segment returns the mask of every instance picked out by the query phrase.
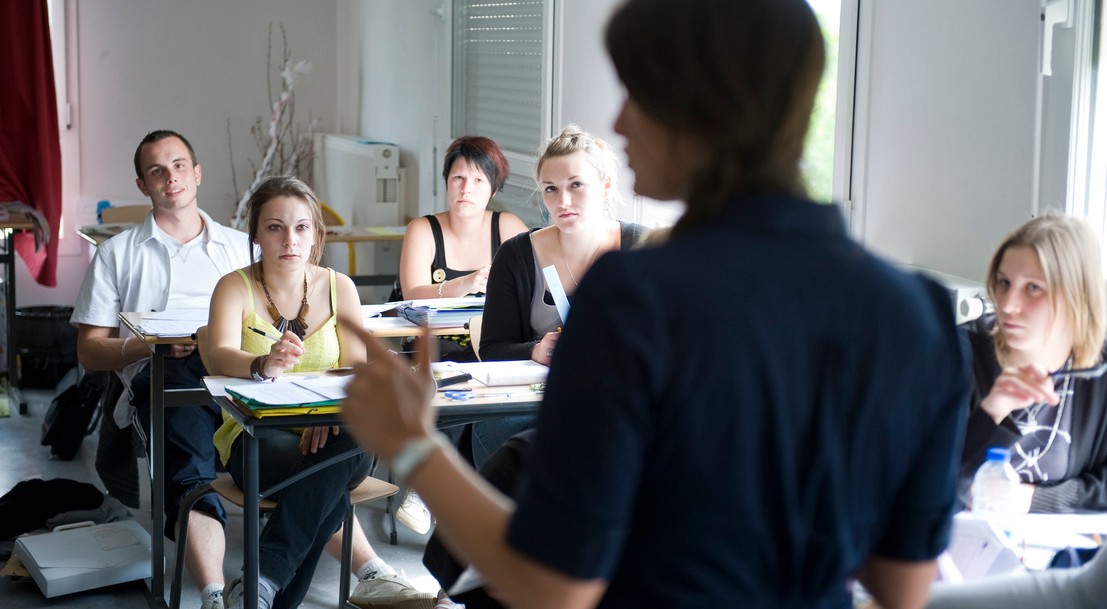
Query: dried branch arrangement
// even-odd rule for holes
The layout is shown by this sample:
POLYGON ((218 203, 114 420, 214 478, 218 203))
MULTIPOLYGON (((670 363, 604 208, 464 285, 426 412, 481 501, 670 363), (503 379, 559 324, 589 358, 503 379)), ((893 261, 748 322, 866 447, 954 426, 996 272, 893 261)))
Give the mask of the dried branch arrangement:
MULTIPOLYGON (((251 195, 264 179, 272 175, 294 175, 310 184, 313 158, 313 135, 320 120, 310 116, 306 126, 299 125, 295 120, 295 102, 294 89, 301 76, 310 72, 312 65, 307 61, 293 62, 288 46, 286 29, 280 24, 282 43, 281 63, 274 67, 272 57, 272 25, 269 27, 267 65, 267 83, 270 105, 270 114, 267 121, 261 116, 257 117, 250 130, 260 161, 250 158, 252 181, 242 193, 232 217, 232 225, 241 229, 247 218, 247 203, 251 195), (274 98, 272 80, 275 68, 279 68, 281 87, 278 97, 274 98)), ((228 145, 231 153, 232 186, 237 194, 239 189, 235 170, 230 121, 227 124, 228 145)))

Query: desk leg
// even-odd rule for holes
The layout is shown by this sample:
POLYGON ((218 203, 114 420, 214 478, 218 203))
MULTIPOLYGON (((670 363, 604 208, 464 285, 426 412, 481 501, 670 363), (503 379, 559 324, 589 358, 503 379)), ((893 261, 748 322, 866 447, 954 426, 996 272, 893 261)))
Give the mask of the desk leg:
POLYGON ((5 273, 4 280, 4 288, 6 316, 6 342, 5 346, 8 373, 9 397, 9 408, 18 403, 18 414, 28 414, 27 404, 23 399, 19 386, 21 382, 18 373, 18 363, 14 332, 16 308, 16 271, 14 247, 12 242, 14 235, 12 229, 3 230, 4 246, 0 259, 4 266, 5 273))
MULTIPOLYGON (((148 441, 150 445, 149 463, 151 482, 151 517, 152 521, 151 542, 151 571, 152 575, 151 594, 155 607, 165 607, 164 592, 164 527, 165 523, 164 508, 165 498, 164 461, 164 407, 164 354, 158 352, 157 348, 153 346, 151 357, 150 407, 151 431, 148 441)), ((185 565, 176 565, 176 569, 182 569, 185 565)))
POLYGON ((259 459, 258 444, 254 434, 247 430, 243 435, 244 449, 243 477, 244 509, 243 519, 244 527, 243 599, 245 609, 258 609, 258 583, 259 573, 258 568, 259 556, 259 459))

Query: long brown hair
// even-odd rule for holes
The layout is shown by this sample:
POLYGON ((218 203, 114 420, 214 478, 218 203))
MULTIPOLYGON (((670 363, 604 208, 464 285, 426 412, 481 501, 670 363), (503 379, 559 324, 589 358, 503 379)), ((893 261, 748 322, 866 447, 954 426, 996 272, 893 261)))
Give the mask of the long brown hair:
POLYGON ((721 209, 730 195, 756 191, 781 191, 803 196, 805 192, 799 164, 825 58, 824 41, 815 16, 806 0, 629 0, 613 15, 606 33, 606 47, 629 96, 649 115, 675 132, 691 135, 706 146, 708 162, 695 173, 686 196, 687 211, 674 228, 674 234, 705 221, 721 209))

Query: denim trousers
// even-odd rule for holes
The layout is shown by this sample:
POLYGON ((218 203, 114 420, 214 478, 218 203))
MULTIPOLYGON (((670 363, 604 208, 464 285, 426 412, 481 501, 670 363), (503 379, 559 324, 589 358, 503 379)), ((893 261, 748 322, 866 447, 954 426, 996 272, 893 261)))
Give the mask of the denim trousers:
MULTIPOLYGON (((340 527, 346 515, 350 489, 355 488, 366 476, 371 459, 363 452, 299 479, 269 498, 277 500, 277 506, 260 533, 259 573, 277 585, 280 590, 274 600, 274 609, 298 607, 307 593, 318 561, 328 540, 340 527)), ((259 436, 259 489, 264 490, 314 465, 356 447, 356 442, 349 434, 329 435, 326 444, 315 453, 302 454, 299 446, 300 434, 298 430, 273 430, 259 436)), ((243 487, 243 435, 233 442, 226 469, 239 486, 243 487)))
MULTIPOLYGON (((170 539, 176 540, 175 531, 180 505, 185 495, 197 486, 211 482, 217 475, 217 453, 213 443, 213 435, 223 421, 220 407, 210 402, 203 405, 166 408, 164 414, 165 534, 170 539)), ((168 389, 202 388, 202 379, 206 374, 199 357, 194 353, 188 357, 177 359, 165 358, 164 387, 168 389)), ((150 367, 146 366, 131 382, 131 404, 136 409, 134 413, 147 439, 150 433, 150 367)), ((225 526, 226 518, 223 506, 214 494, 204 495, 194 506, 193 510, 205 513, 225 526)), ((149 454, 149 441, 145 447, 149 454)))

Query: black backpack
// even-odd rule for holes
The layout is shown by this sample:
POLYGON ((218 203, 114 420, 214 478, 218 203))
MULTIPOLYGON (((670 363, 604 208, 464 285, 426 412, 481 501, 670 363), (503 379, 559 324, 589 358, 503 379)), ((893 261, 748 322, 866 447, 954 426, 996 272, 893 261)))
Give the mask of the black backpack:
POLYGON ((58 385, 58 391, 44 417, 42 425, 42 446, 51 446, 51 454, 62 460, 71 460, 76 454, 84 437, 94 430, 99 420, 100 401, 112 372, 92 372, 81 375, 75 367, 68 372, 58 385))

